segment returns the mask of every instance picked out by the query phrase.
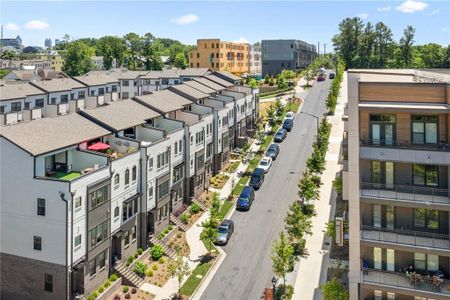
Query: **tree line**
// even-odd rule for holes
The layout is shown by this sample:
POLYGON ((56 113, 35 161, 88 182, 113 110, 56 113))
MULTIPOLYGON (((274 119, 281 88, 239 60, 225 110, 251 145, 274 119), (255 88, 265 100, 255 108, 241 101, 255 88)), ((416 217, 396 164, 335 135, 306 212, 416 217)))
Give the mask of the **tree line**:
POLYGON ((188 61, 188 52, 194 48, 194 46, 183 44, 179 41, 167 38, 157 38, 153 34, 148 33, 141 35, 134 33, 128 33, 122 37, 114 36, 104 36, 98 39, 90 38, 86 38, 70 41, 70 37, 66 35, 63 39, 62 43, 55 45, 54 50, 64 50, 64 63, 63 70, 68 74, 72 76, 80 75, 89 71, 93 68, 91 58, 93 55, 103 56, 103 69, 111 69, 115 63, 117 67, 125 67, 131 70, 161 70, 164 64, 160 56, 167 56, 169 63, 178 68, 186 68, 188 61))
POLYGON ((450 45, 444 47, 435 43, 430 43, 422 45, 415 45, 415 35, 416 29, 412 26, 407 26, 404 30, 403 35, 398 42, 394 40, 392 31, 384 22, 379 22, 374 25, 370 22, 365 23, 358 17, 342 19, 338 27, 339 33, 334 36, 332 40, 335 51, 344 61, 346 68, 450 68, 450 45))

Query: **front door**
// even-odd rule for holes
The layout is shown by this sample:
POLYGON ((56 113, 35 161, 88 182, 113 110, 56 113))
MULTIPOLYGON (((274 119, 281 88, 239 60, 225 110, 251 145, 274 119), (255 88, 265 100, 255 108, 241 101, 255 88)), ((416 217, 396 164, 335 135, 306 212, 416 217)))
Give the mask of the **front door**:
POLYGON ((121 248, 122 237, 120 236, 114 235, 112 241, 112 254, 113 264, 116 262, 121 260, 121 252, 122 246, 121 248))

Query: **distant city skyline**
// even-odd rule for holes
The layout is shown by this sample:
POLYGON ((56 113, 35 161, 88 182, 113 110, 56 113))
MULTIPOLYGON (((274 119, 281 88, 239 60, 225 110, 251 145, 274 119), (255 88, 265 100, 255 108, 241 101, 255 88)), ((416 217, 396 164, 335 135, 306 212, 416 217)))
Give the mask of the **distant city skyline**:
POLYGON ((97 38, 106 35, 122 36, 129 32, 134 32, 142 35, 149 32, 158 37, 164 37, 179 40, 184 43, 194 45, 198 38, 220 38, 227 41, 246 41, 253 43, 266 39, 300 39, 315 45, 320 42, 322 52, 324 42, 329 53, 333 48, 331 39, 338 31, 338 25, 341 20, 347 17, 359 16, 364 22, 370 21, 374 24, 381 21, 391 28, 396 42, 400 39, 407 24, 416 28, 415 44, 436 43, 446 46, 450 43, 450 10, 448 2, 407 0, 403 1, 307 1, 275 2, 271 1, 251 2, 247 1, 237 2, 214 1, 148 2, 141 1, 135 2, 104 1, 96 2, 47 1, 34 2, 2 1, 2 13, 5 39, 21 35, 24 45, 43 46, 46 38, 50 38, 53 42, 68 33, 73 39, 90 37, 97 38))

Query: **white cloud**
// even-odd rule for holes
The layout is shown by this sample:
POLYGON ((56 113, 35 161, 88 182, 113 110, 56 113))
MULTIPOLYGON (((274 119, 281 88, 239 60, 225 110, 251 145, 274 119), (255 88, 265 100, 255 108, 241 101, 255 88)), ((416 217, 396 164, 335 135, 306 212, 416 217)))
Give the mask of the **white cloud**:
POLYGON ((428 16, 432 16, 437 14, 441 12, 440 11, 439 9, 436 9, 427 14, 428 16))
POLYGON ((33 20, 28 22, 23 26, 27 29, 34 30, 43 30, 49 28, 50 26, 49 24, 43 21, 39 20, 33 20))
POLYGON ((391 6, 387 6, 385 7, 377 8, 377 11, 380 12, 387 12, 391 11, 391 6))
POLYGON ((3 27, 7 30, 12 31, 17 31, 19 30, 19 26, 13 23, 8 23, 3 27))
POLYGON ((236 43, 249 43, 249 41, 244 37, 238 37, 240 38, 234 41, 236 43))
POLYGON ((396 7, 397 10, 402 12, 405 13, 412 13, 426 9, 428 6, 428 4, 424 2, 420 1, 412 0, 406 0, 406 1, 401 4, 401 5, 396 7))
POLYGON ((185 25, 198 22, 199 18, 197 15, 193 14, 187 14, 189 15, 185 15, 178 18, 173 18, 172 17, 171 22, 175 23, 179 25, 185 25))
POLYGON ((357 14, 357 18, 358 17, 362 19, 367 19, 369 15, 368 13, 359 13, 361 14, 357 14))

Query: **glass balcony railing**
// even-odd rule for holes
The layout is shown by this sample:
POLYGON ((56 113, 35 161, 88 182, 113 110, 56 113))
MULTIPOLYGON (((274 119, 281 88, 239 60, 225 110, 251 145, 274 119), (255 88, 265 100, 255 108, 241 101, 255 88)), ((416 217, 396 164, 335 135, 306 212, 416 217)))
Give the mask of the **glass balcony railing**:
POLYGON ((433 144, 418 144, 410 142, 402 141, 400 142, 394 139, 393 140, 379 139, 360 139, 360 145, 362 146, 385 147, 390 148, 411 149, 418 150, 422 150, 439 151, 450 152, 450 148, 449 144, 441 141, 441 142, 433 144))

